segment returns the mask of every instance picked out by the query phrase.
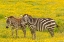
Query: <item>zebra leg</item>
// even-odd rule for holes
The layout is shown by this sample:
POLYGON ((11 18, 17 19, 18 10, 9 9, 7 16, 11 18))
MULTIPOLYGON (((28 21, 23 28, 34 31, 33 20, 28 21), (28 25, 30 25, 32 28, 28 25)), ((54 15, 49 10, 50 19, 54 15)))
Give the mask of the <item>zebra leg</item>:
POLYGON ((16 31, 16 37, 18 37, 18 29, 14 30, 16 31))
POLYGON ((24 37, 26 37, 26 28, 23 28, 22 30, 24 34, 24 37))
POLYGON ((21 27, 24 34, 24 37, 26 37, 26 27, 27 26, 23 25, 21 27))
POLYGON ((12 33, 12 37, 14 38, 14 29, 13 28, 11 29, 12 33))
POLYGON ((54 31, 53 30, 55 29, 49 28, 48 30, 52 37, 54 36, 54 31))
POLYGON ((36 36, 35 29, 30 29, 32 35, 32 39, 36 39, 36 36))

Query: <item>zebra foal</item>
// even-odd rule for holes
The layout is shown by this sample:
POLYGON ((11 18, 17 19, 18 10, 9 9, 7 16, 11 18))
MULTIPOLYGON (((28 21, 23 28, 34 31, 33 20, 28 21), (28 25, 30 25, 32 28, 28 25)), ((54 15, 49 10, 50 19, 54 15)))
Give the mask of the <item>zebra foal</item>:
POLYGON ((24 37, 26 37, 26 31, 25 27, 27 26, 19 24, 21 23, 21 18, 18 19, 13 16, 9 16, 8 18, 7 16, 6 24, 6 28, 9 28, 9 26, 13 27, 11 28, 12 32, 12 37, 14 37, 14 31, 16 31, 16 37, 18 37, 18 29, 22 29, 23 33, 24 33, 24 37))

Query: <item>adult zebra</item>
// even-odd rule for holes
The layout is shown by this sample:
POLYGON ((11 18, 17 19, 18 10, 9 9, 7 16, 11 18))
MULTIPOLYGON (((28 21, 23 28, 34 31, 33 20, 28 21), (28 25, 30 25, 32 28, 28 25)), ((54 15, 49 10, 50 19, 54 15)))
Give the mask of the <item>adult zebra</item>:
POLYGON ((31 16, 27 14, 23 15, 22 19, 21 24, 26 24, 30 27, 31 35, 32 33, 32 38, 35 39, 36 37, 36 33, 35 32, 36 30, 41 31, 46 30, 44 29, 48 29, 48 30, 52 37, 53 37, 54 33, 53 29, 54 31, 54 29, 57 25, 55 21, 53 19, 49 18, 34 18, 31 16))

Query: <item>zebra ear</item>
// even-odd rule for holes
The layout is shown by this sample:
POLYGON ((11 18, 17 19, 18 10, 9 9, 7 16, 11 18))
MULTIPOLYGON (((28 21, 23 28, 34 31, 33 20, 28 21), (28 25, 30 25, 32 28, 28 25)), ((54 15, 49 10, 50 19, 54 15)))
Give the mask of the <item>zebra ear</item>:
POLYGON ((21 15, 20 15, 21 17, 23 16, 21 15))
POLYGON ((27 15, 24 16, 27 17, 27 15))
POLYGON ((9 18, 5 16, 5 19, 9 18))

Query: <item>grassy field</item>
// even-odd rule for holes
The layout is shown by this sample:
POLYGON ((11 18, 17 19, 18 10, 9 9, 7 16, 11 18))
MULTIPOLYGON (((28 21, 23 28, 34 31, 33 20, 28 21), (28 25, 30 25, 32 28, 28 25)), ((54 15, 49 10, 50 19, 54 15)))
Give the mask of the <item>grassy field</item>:
POLYGON ((0 0, 0 42, 64 42, 64 0, 0 0), (18 17, 16 18, 21 17, 19 16, 24 14, 29 14, 33 17, 42 18, 50 18, 54 19, 59 26, 60 30, 60 31, 57 29, 55 29, 55 33, 54 37, 51 37, 49 33, 47 31, 43 32, 36 31, 37 38, 35 39, 37 40, 32 40, 31 34, 29 29, 27 27, 27 37, 25 38, 24 39, 22 30, 19 30, 18 33, 19 38, 14 37, 13 39, 11 36, 11 28, 7 29, 5 28, 6 26, 6 21, 5 23, 6 19, 3 17, 7 16, 7 17, 12 15, 13 16, 18 17), (60 33, 61 30, 62 33, 60 33))

